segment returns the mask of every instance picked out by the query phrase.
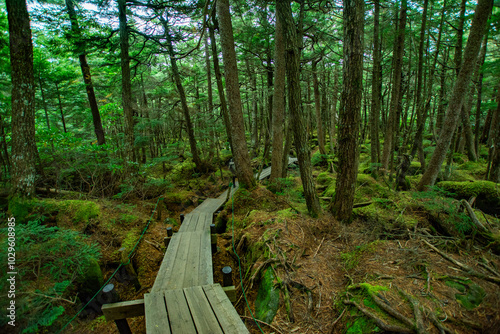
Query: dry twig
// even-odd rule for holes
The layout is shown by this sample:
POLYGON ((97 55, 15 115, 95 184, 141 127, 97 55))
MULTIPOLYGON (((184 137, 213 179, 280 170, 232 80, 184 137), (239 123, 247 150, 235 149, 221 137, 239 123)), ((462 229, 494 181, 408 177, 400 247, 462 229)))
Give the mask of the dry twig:
POLYGON ((267 326, 278 333, 283 334, 284 334, 283 332, 274 326, 272 326, 272 325, 262 321, 258 319, 257 319, 247 316, 240 315, 240 318, 251 320, 267 326))
POLYGON ((323 237, 323 238, 315 252, 313 256, 314 259, 318 253, 319 249, 320 249, 325 239, 325 237, 323 237))

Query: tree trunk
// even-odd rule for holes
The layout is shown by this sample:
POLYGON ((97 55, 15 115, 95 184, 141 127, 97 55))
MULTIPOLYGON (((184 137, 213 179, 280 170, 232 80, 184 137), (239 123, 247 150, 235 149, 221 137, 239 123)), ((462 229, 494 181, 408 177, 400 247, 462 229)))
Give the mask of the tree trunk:
POLYGON ((300 60, 299 41, 297 35, 296 26, 293 20, 290 4, 288 0, 276 0, 276 7, 277 14, 283 25, 286 47, 286 69, 288 80, 288 95, 290 115, 293 129, 295 146, 297 150, 297 154, 306 203, 309 213, 313 216, 317 216, 321 214, 321 209, 315 188, 314 181, 312 177, 312 170, 310 158, 310 149, 307 140, 307 134, 300 108, 301 99, 300 76, 300 60))
POLYGON ((488 180, 496 183, 500 183, 500 84, 497 93, 497 107, 493 114, 492 119, 491 130, 490 135, 492 140, 491 145, 489 152, 491 164, 488 173, 488 180))
MULTIPOLYGON (((208 122, 210 129, 209 135, 210 139, 209 147, 208 152, 209 150, 209 157, 214 157, 215 141, 215 122, 213 116, 213 99, 212 82, 211 73, 210 56, 208 40, 208 32, 205 36, 205 63, 207 75, 207 108, 208 122)), ((208 18, 205 19, 208 21, 208 18)))
POLYGON ((459 119, 460 113, 471 77, 474 66, 481 44, 487 21, 492 9, 493 4, 493 0, 479 0, 477 5, 464 54, 462 65, 454 86, 452 94, 447 109, 442 131, 441 131, 439 140, 429 163, 429 165, 422 178, 418 186, 418 190, 423 190, 428 186, 434 185, 442 164, 444 160, 459 119))
POLYGON ((343 53, 343 89, 341 105, 339 112, 339 162, 338 167, 339 171, 337 176, 335 197, 331 209, 338 220, 345 222, 351 222, 358 168, 358 142, 363 86, 363 64, 364 42, 364 0, 345 0, 343 15, 344 26, 343 31, 344 40, 343 53))
POLYGON ((393 78, 390 109, 386 129, 382 160, 382 167, 386 173, 389 169, 390 156, 392 156, 393 142, 394 133, 397 120, 396 118, 399 105, 402 99, 402 94, 400 94, 401 84, 401 79, 405 33, 406 20, 407 0, 402 0, 398 29, 398 32, 396 36, 394 50, 394 63, 393 78))
POLYGON ((276 18, 275 37, 275 74, 274 87, 273 110, 273 118, 272 123, 273 133, 272 154, 270 182, 282 177, 283 163, 283 146, 285 103, 285 83, 286 77, 285 54, 285 44, 283 32, 283 27, 278 15, 276 18))
POLYGON ((322 59, 312 60, 312 67, 313 87, 315 110, 316 121, 317 135, 318 143, 320 154, 325 155, 326 153, 324 138, 322 121, 321 112, 320 95, 318 78, 317 71, 317 63, 322 59))
POLYGON ((172 41, 168 25, 168 20, 161 18, 162 23, 164 27, 166 36, 167 43, 167 47, 171 63, 172 71, 181 102, 181 107, 184 119, 186 125, 186 129, 190 146, 190 150, 195 164, 197 172, 203 172, 204 170, 203 164, 199 155, 197 147, 197 144, 194 133, 193 126, 185 93, 174 52, 172 41))
MULTIPOLYGON (((221 74, 216 42, 215 37, 214 28, 212 24, 209 24, 210 44, 211 44, 212 54, 214 66, 214 70, 219 98, 221 106, 221 114, 223 119, 228 140, 232 153, 233 151, 233 147, 231 131, 229 113, 227 108, 227 104, 222 81, 222 74, 221 74)), ((213 19, 215 21, 215 13, 213 19)))
POLYGON ((483 66, 485 62, 487 46, 488 36, 488 31, 483 40, 477 66, 478 73, 477 86, 477 92, 476 111, 475 134, 474 132, 475 137, 474 142, 475 143, 476 155, 479 156, 480 135, 481 115, 482 91, 482 87, 483 79, 484 75, 483 66))
POLYGON ((11 196, 32 197, 35 193, 36 159, 38 155, 35 139, 35 92, 33 66, 33 49, 29 16, 25 1, 13 0, 6 0, 6 4, 8 16, 12 86, 12 93, 11 97, 12 105, 12 123, 11 176, 11 196))
POLYGON ((58 98, 58 104, 61 116, 61 119, 63 127, 64 133, 67 133, 67 131, 65 119, 62 104, 61 97, 58 84, 57 81, 55 84, 57 96, 58 98))
POLYGON ((371 148, 370 152, 371 158, 371 165, 372 175, 375 175, 379 168, 378 163, 379 165, 378 152, 380 151, 379 130, 379 122, 382 81, 381 56, 381 50, 379 38, 380 32, 379 26, 380 6, 380 0, 375 0, 374 5, 375 6, 374 15, 373 59, 372 82, 372 95, 371 102, 370 125, 370 134, 371 148))
POLYGON ((120 43, 121 51, 121 56, 120 54, 121 62, 122 84, 122 101, 125 123, 125 150, 127 158, 131 161, 136 161, 136 158, 134 148, 135 139, 134 134, 134 123, 132 103, 131 77, 130 68, 129 46, 126 10, 126 0, 118 0, 119 18, 120 43))
POLYGON ((85 48, 85 44, 82 40, 81 32, 78 23, 73 0, 66 0, 66 5, 70 19, 72 32, 76 35, 77 40, 75 44, 78 48, 80 65, 84 82, 86 87, 86 91, 93 119, 94 131, 97 137, 98 145, 102 145, 105 144, 105 136, 97 103, 93 86, 90 68, 87 61, 85 48))
POLYGON ((337 119, 337 113, 338 91, 338 78, 339 74, 337 69, 335 69, 334 72, 334 84, 332 102, 331 112, 330 139, 330 147, 332 152, 332 156, 335 152, 335 148, 337 143, 336 133, 337 119))
POLYGON ((228 0, 219 0, 216 4, 217 15, 219 19, 219 28, 221 40, 223 59, 225 70, 226 85, 228 100, 231 125, 231 130, 233 141, 233 153, 236 170, 236 175, 242 187, 253 188, 256 184, 252 171, 246 140, 241 99, 238 78, 238 73, 234 43, 233 30, 232 26, 228 0))

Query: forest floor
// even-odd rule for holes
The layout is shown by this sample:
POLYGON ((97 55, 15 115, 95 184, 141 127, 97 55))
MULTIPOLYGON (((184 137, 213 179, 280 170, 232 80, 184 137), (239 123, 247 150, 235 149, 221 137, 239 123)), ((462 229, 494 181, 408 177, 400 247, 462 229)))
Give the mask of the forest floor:
MULTIPOLYGON (((500 221, 494 213, 484 214, 475 209, 477 217, 489 230, 488 238, 471 225, 459 198, 437 188, 425 193, 392 190, 391 183, 382 178, 375 180, 360 167, 355 202, 367 204, 354 210, 354 220, 348 225, 337 222, 327 210, 334 192, 335 176, 328 163, 318 162, 314 174, 324 213, 322 217, 314 219, 307 214, 297 167, 291 169, 279 192, 271 193, 266 181, 251 192, 241 189, 216 217, 217 227, 227 226, 218 239, 218 251, 214 257, 214 281, 222 284, 221 268, 230 265, 233 269, 233 277, 237 292, 236 308, 252 333, 364 333, 394 331, 398 332, 445 333, 500 333, 500 261, 498 246, 500 221), (234 249, 241 259, 240 267, 234 249), (264 321, 255 323, 254 316, 264 321)), ((142 288, 136 292, 132 283, 117 276, 111 280, 122 300, 140 299, 152 288, 164 254, 163 240, 168 225, 178 230, 179 215, 188 213, 206 198, 219 196, 229 182, 229 174, 224 172, 224 182, 214 174, 201 177, 195 183, 185 182, 164 195, 164 200, 156 210, 154 200, 93 200, 100 208, 99 216, 89 222, 76 223, 59 215, 53 217, 52 223, 60 227, 81 230, 100 246, 100 267, 106 280, 120 264, 119 248, 136 242, 149 218, 154 217, 132 260, 142 288)), ((71 323, 67 333, 118 333, 115 324, 92 312, 86 312, 71 323)), ((473 183, 481 179, 482 166, 464 163, 465 168, 455 168, 451 179, 473 183)), ((134 333, 145 333, 144 317, 127 319, 134 333)), ((416 171, 408 180, 413 184, 418 177, 416 171)), ((75 313, 82 306, 77 303, 73 307, 75 313)))

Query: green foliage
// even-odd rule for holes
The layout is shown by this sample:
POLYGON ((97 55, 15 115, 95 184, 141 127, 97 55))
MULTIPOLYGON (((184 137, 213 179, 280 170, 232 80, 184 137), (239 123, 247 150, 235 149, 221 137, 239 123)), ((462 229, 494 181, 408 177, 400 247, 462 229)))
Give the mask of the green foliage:
POLYGON ((460 292, 454 295, 456 299, 462 306, 468 310, 471 310, 479 306, 482 302, 486 294, 483 288, 480 286, 471 282, 470 280, 466 281, 453 279, 454 280, 446 280, 445 283, 448 286, 454 288, 460 292))
POLYGON ((11 215, 16 218, 16 221, 21 223, 25 222, 27 217, 28 217, 35 205, 35 201, 34 200, 17 197, 14 197, 9 199, 8 209, 11 215))
POLYGON ((172 181, 179 181, 190 178, 195 171, 196 164, 195 166, 194 162, 190 159, 186 159, 186 160, 174 166, 169 176, 170 177, 172 181))
POLYGON ((326 172, 322 172, 317 176, 316 181, 317 184, 322 186, 326 186, 333 182, 335 180, 331 173, 326 172))
POLYGON ((344 263, 346 270, 350 270, 355 268, 359 263, 359 261, 362 255, 367 252, 371 252, 375 250, 378 245, 384 241, 377 240, 376 241, 358 246, 356 246, 354 250, 350 252, 344 252, 339 255, 344 263))
MULTIPOLYGON (((16 225, 16 246, 17 270, 19 279, 17 283, 17 290, 26 292, 19 301, 20 307, 17 317, 19 324, 25 324, 23 333, 30 333, 39 331, 43 327, 50 327, 63 314, 64 309, 59 300, 74 294, 74 278, 84 274, 100 256, 98 245, 89 243, 87 236, 75 231, 46 226, 38 220, 16 225), (43 288, 33 288, 31 281, 45 282, 43 288)), ((0 241, 0 258, 7 258, 7 240, 0 241)), ((6 270, 2 273, 0 289, 6 280, 6 270)), ((0 303, 2 309, 8 301, 5 297, 0 303)), ((0 326, 4 325, 7 318, 3 317, 0 322, 0 326)), ((1 229, 2 236, 6 234, 5 229, 1 229)))
POLYGON ((269 182, 266 188, 272 192, 276 194, 283 194, 283 195, 291 189, 296 185, 295 179, 291 177, 287 177, 289 178, 278 178, 274 180, 271 182, 269 182))

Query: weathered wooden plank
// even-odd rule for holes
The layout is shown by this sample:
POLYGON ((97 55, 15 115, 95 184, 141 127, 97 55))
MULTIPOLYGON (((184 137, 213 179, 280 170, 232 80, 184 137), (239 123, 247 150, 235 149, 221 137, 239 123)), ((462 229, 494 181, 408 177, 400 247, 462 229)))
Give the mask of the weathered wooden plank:
POLYGON ((187 249, 188 254, 186 263, 179 263, 184 266, 184 276, 182 280, 178 280, 181 285, 175 287, 180 288, 187 287, 197 285, 199 279, 200 263, 200 250, 202 241, 201 233, 197 232, 191 232, 191 237, 189 240, 189 249, 187 249))
POLYGON ((190 309, 193 320, 197 329, 198 333, 218 333, 223 334, 219 324, 215 315, 214 314, 209 302, 201 286, 195 286, 197 287, 185 288, 184 293, 190 309))
POLYGON ((206 285, 202 287, 212 308, 225 334, 231 334, 236 333, 240 334, 249 332, 236 311, 219 284, 212 285, 206 285))
POLYGON ((146 333, 151 334, 155 333, 162 334, 170 334, 171 332, 163 293, 146 293, 144 296, 145 309, 146 313, 146 333))
POLYGON ((179 232, 187 232, 191 230, 193 222, 196 224, 196 223, 198 219, 198 215, 197 213, 192 211, 193 212, 191 212, 185 216, 184 221, 178 231, 179 232))
POLYGON ((184 279, 186 272, 186 264, 188 260, 189 252, 190 247, 193 247, 192 240, 193 234, 196 234, 196 232, 181 232, 182 237, 181 244, 179 250, 176 255, 174 262, 172 263, 171 270, 166 282, 164 283, 165 289, 178 289, 183 287, 184 279))
POLYGON ((196 329, 194 325, 188 304, 182 289, 175 290, 168 290, 164 291, 165 298, 167 311, 169 315, 171 329, 173 334, 193 333, 197 333, 196 329))
POLYGON ((213 284, 213 267, 211 249, 211 237, 209 229, 205 229, 201 235, 201 244, 199 256, 199 268, 200 266, 198 281, 198 285, 213 284))
POLYGON ((156 292, 167 288, 166 283, 170 276, 172 272, 173 266, 176 261, 176 257, 182 244, 182 239, 183 233, 175 233, 170 242, 169 246, 165 254, 162 262, 152 289, 151 292, 156 292))
POLYGON ((128 301, 106 304, 102 306, 102 311, 107 321, 111 321, 119 319, 124 319, 133 317, 142 316, 145 314, 144 299, 140 299, 138 300, 128 301))

